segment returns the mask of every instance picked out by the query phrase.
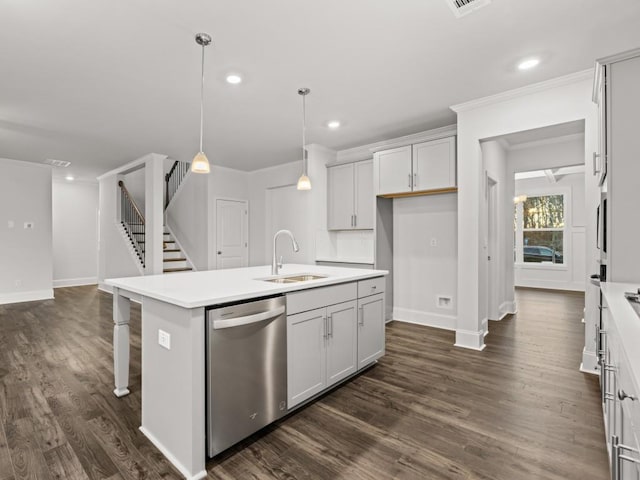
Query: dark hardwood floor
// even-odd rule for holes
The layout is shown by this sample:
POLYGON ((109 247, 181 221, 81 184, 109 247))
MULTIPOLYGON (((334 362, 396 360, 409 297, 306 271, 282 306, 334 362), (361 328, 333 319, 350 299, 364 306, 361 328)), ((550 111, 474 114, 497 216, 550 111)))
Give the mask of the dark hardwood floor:
MULTIPOLYGON (((507 479, 606 479, 608 472, 597 377, 578 372, 583 342, 582 310, 584 301, 580 294, 519 290, 519 315, 491 323, 485 351, 479 352, 453 348, 454 333, 395 322, 387 327, 387 355, 373 368, 208 463, 209 478, 228 479, 507 479)), ((111 297, 91 287, 56 289, 56 300, 0 306, 0 480, 37 479, 178 479, 180 475, 137 429, 140 422, 140 349, 139 308, 132 308, 132 395, 118 400, 112 394, 111 297)))

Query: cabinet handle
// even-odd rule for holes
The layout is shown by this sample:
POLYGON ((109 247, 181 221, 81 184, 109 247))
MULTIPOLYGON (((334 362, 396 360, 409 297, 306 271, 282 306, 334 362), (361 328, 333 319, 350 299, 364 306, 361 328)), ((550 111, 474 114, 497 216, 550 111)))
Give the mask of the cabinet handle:
POLYGON ((601 366, 601 399, 603 404, 605 404, 607 400, 614 400, 615 398, 614 394, 608 392, 608 372, 615 372, 615 366, 611 364, 607 364, 604 360, 601 366))
POLYGON ((409 172, 408 177, 408 187, 411 188, 412 186, 412 176, 409 172))
POLYGON ((414 189, 418 184, 418 177, 417 173, 414 173, 413 176, 413 183, 414 189))
POLYGON ((326 339, 328 334, 327 331, 328 330, 327 323, 327 317, 323 317, 323 338, 325 338, 326 339))
POLYGON ((354 221, 353 226, 356 227, 357 225, 357 214, 355 214, 353 215, 354 221))
POLYGON ((636 449, 620 443, 618 435, 611 435, 611 480, 621 480, 621 461, 628 461, 636 464, 640 464, 640 460, 631 456, 622 454, 624 450, 634 453, 639 454, 640 452, 636 449))
POLYGON ((359 325, 364 325, 364 321, 363 306, 360 306, 358 309, 358 321, 359 325))
POLYGON ((627 394, 623 389, 619 389, 617 394, 618 398, 620 401, 624 401, 625 399, 629 399, 632 401, 636 401, 637 399, 637 397, 636 396, 627 394))
POLYGON ((593 151, 593 174, 594 176, 599 173, 600 173, 600 170, 597 160, 600 156, 601 155, 593 151))
POLYGON ((329 315, 327 319, 327 324, 328 326, 327 331, 327 337, 333 337, 333 319, 332 315, 329 315))

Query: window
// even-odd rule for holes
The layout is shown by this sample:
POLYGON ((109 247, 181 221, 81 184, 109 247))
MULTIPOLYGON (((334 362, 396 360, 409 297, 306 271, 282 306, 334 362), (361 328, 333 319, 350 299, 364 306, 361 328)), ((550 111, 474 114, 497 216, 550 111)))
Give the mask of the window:
POLYGON ((545 195, 521 197, 526 199, 522 202, 516 204, 515 222, 516 246, 516 262, 546 264, 564 264, 565 199, 563 193, 553 195, 545 195))

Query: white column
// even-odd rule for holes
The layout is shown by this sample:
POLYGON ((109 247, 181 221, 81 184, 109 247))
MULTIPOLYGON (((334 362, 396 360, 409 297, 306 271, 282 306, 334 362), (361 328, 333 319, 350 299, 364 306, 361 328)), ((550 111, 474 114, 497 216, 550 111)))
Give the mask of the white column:
POLYGON ((128 387, 129 379, 129 366, 130 350, 129 343, 130 299, 120 295, 120 290, 114 286, 113 293, 113 312, 114 330, 113 337, 114 379, 115 386, 114 393, 118 398, 130 394, 128 387))
POLYGON ((155 154, 151 154, 149 159, 145 163, 145 275, 163 274, 163 249, 164 207, 164 161, 166 156, 155 154))

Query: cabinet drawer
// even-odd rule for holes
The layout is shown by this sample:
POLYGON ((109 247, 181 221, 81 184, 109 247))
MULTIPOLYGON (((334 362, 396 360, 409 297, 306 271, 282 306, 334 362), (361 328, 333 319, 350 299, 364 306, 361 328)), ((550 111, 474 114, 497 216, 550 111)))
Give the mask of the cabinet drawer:
POLYGON ((362 298, 368 296, 385 292, 385 278, 383 277, 370 278, 372 279, 363 280, 358 282, 358 298, 362 298))
POLYGON ((290 315, 353 300, 357 298, 358 288, 355 282, 341 284, 289 293, 286 295, 287 307, 287 315, 290 315))

